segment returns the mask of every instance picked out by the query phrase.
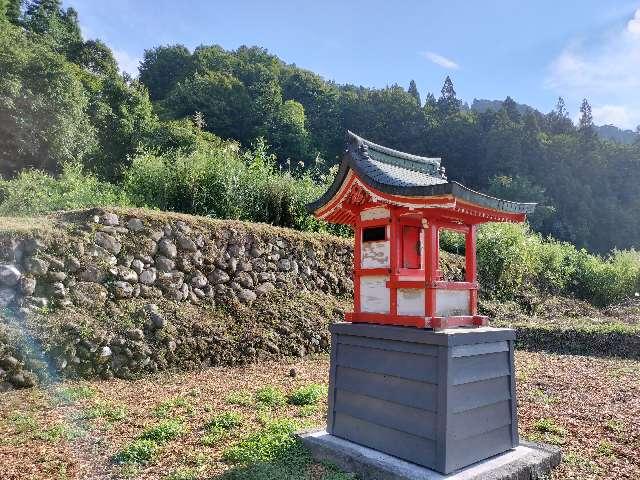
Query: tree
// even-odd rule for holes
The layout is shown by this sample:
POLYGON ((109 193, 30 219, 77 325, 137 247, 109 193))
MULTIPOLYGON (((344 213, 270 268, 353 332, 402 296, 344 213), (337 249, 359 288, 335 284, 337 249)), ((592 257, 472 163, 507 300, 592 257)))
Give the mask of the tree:
POLYGON ((13 175, 24 168, 38 168, 57 173, 65 162, 80 161, 96 148, 95 131, 86 115, 88 97, 74 70, 63 57, 53 52, 45 45, 17 28, 9 27, 0 36, 0 142, 0 175, 13 175))
POLYGON ((20 22, 22 0, 0 0, 0 23, 5 19, 14 24, 18 25, 20 22))
POLYGON ((92 122, 95 127, 99 145, 98 151, 88 162, 94 171, 107 180, 119 180, 123 170, 129 163, 130 158, 136 151, 154 132, 158 125, 158 119, 154 112, 146 90, 138 81, 128 83, 121 77, 117 75, 111 75, 102 79, 93 93, 88 111, 92 122))
POLYGON ((591 107, 586 98, 583 100, 580 108, 581 116, 579 120, 578 131, 586 138, 593 138, 595 135, 593 120, 592 111, 591 107))
POLYGON ((412 79, 409 84, 408 93, 412 95, 416 100, 418 107, 422 105, 420 96, 419 92, 417 88, 416 82, 412 79))
POLYGON ((233 138, 249 144, 251 137, 252 118, 250 114, 251 102, 248 92, 244 85, 235 77, 226 73, 206 72, 196 74, 183 80, 172 91, 170 96, 162 103, 171 116, 176 119, 193 116, 196 112, 202 112, 207 123, 207 130, 224 138, 233 138))
POLYGON ((77 13, 72 7, 65 10, 61 9, 61 0, 32 0, 28 3, 25 11, 23 25, 30 31, 42 36, 50 47, 57 52, 68 56, 70 52, 77 44, 82 42, 82 38, 78 21, 77 13))
POLYGON ((509 96, 507 96, 502 105, 502 107, 505 111, 510 120, 517 123, 520 122, 521 118, 520 112, 518 110, 517 103, 509 96))
POLYGON ((568 134, 574 132, 574 127, 568 112, 563 98, 559 96, 555 109, 548 114, 549 129, 552 134, 568 134))
POLYGON ((457 112, 460 110, 462 102, 456 97, 456 92, 451 78, 447 76, 444 82, 443 86, 441 90, 441 96, 438 100, 438 106, 443 115, 449 115, 457 112))
POLYGON ((90 72, 97 75, 116 75, 118 71, 118 65, 111 50, 101 40, 89 40, 82 43, 77 43, 71 51, 69 56, 71 61, 81 66, 90 72))
POLYGON ((145 50, 143 59, 139 68, 139 79, 148 89, 151 100, 155 101, 163 99, 167 97, 174 86, 179 82, 187 77, 192 71, 192 58, 188 49, 184 45, 177 44, 170 46, 162 46, 147 50, 145 50))

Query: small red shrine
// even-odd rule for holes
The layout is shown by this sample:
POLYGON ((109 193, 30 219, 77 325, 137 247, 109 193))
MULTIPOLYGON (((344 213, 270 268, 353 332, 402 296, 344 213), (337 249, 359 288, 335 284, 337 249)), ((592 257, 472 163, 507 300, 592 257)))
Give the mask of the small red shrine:
POLYGON ((487 318, 477 314, 476 226, 488 222, 522 222, 535 207, 534 203, 520 203, 498 199, 472 190, 456 182, 448 181, 439 158, 420 157, 381 146, 348 132, 345 152, 335 180, 326 193, 309 207, 316 217, 329 222, 353 226, 355 239, 354 260, 354 311, 346 314, 346 320, 353 323, 370 323, 440 329, 461 326, 486 326, 487 318), (443 229, 462 233, 465 237, 465 282, 444 281, 439 266, 439 233, 443 229))

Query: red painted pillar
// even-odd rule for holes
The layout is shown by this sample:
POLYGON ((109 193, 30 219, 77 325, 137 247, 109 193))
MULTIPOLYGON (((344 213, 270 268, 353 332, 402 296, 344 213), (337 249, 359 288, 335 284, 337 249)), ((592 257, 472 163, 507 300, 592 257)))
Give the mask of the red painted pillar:
POLYGON ((360 274, 358 273, 362 265, 361 256, 362 229, 360 222, 359 211, 354 228, 354 268, 353 272, 354 292, 354 312, 356 316, 361 312, 360 299, 360 274))
POLYGON ((438 227, 430 221, 425 231, 425 269, 426 273, 425 308, 425 316, 430 317, 434 317, 436 312, 436 291, 434 283, 439 277, 439 240, 438 227))
MULTIPOLYGON (((389 231, 390 253, 389 265, 390 269, 390 280, 394 280, 397 279, 399 271, 401 239, 401 230, 398 217, 398 210, 395 208, 391 208, 390 211, 389 231)), ((390 286, 390 316, 397 316, 397 287, 393 286, 390 286)))
MULTIPOLYGON (((476 232, 477 230, 476 225, 470 225, 466 234, 465 243, 465 280, 470 283, 476 283, 477 281, 476 241, 476 232)), ((470 300, 469 309, 471 315, 477 315, 477 298, 478 292, 476 288, 470 290, 470 300)))

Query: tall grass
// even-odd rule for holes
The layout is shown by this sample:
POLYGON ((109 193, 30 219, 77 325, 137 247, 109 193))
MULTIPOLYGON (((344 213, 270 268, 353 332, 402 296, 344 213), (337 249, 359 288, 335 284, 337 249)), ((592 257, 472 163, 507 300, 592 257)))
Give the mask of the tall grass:
POLYGON ((306 212, 305 205, 319 196, 327 186, 316 182, 310 173, 298 174, 291 171, 278 169, 274 156, 270 155, 263 141, 258 141, 252 148, 242 152, 237 143, 220 141, 219 143, 212 143, 189 154, 171 153, 160 155, 149 153, 138 156, 124 173, 124 190, 135 204, 165 210, 179 211, 219 218, 236 219, 261 222, 308 231, 339 230, 317 220, 306 212))
POLYGON ((61 175, 54 177, 47 173, 39 170, 23 170, 16 178, 8 180, 0 179, 0 215, 9 216, 29 216, 47 213, 52 211, 74 209, 97 206, 122 206, 130 204, 124 192, 116 186, 99 180, 96 176, 85 172, 80 164, 69 163, 64 166, 61 175))

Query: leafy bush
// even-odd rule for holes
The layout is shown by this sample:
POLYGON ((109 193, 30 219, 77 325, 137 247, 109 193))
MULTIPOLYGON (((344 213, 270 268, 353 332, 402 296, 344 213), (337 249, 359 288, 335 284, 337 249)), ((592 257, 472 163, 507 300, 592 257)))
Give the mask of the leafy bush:
POLYGON ((286 403, 286 398, 283 392, 279 389, 275 387, 271 386, 267 386, 258 390, 255 395, 255 401, 262 405, 271 407, 283 405, 286 403))
POLYGON ((222 457, 224 461, 232 463, 269 462, 281 457, 291 448, 295 445, 296 441, 293 435, 297 427, 296 423, 287 419, 273 421, 268 424, 262 429, 252 434, 241 440, 223 452, 222 457))
MULTIPOLYGON (((590 254, 585 249, 579 250, 571 244, 550 239, 544 239, 538 234, 531 232, 528 226, 515 224, 487 224, 479 228, 477 246, 479 281, 485 295, 502 300, 512 300, 529 288, 555 294, 574 295, 597 305, 603 306, 635 295, 640 289, 640 253, 634 250, 614 251, 607 257, 590 254)), ((444 242, 444 249, 456 248, 455 244, 444 242)))
POLYGON ((318 384, 311 384, 299 388, 288 396, 288 402, 291 404, 300 406, 315 405, 327 394, 327 389, 325 386, 318 384))
POLYGON ((28 216, 42 214, 54 211, 99 206, 116 205, 123 206, 128 204, 127 198, 116 186, 99 180, 93 175, 85 173, 79 164, 66 164, 61 175, 56 178, 40 170, 23 170, 15 179, 7 180, 0 179, 0 215, 11 216, 28 216))

